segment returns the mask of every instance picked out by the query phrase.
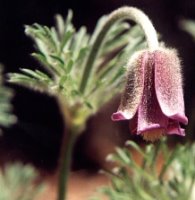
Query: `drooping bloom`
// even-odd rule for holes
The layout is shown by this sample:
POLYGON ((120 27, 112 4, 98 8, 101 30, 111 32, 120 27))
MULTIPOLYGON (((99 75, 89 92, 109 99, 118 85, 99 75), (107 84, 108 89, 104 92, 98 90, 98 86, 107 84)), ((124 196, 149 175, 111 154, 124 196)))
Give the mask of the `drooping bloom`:
POLYGON ((185 131, 180 127, 180 123, 187 125, 188 120, 184 112, 184 104, 182 84, 182 79, 180 61, 175 50, 167 49, 158 49, 160 50, 149 51, 147 50, 136 53, 131 59, 128 64, 127 73, 126 86, 121 98, 121 102, 117 112, 112 115, 112 120, 116 121, 123 120, 130 120, 130 126, 131 132, 142 135, 145 140, 153 141, 160 138, 162 136, 168 134, 175 134, 183 136, 185 135, 185 131))

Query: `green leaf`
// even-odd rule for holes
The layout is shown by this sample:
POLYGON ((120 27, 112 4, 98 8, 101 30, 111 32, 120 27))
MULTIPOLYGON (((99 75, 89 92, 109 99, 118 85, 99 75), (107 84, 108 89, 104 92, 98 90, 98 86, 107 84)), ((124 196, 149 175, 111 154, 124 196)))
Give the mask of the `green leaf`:
POLYGON ((74 63, 73 60, 70 59, 68 62, 66 67, 67 73, 70 73, 72 69, 74 63))
MULTIPOLYGON (((17 118, 12 114, 12 110, 11 99, 13 95, 13 91, 5 86, 3 84, 2 70, 2 66, 0 66, 0 126, 3 127, 8 127, 16 122, 17 118)), ((0 128, 0 134, 2 133, 0 128)))
POLYGON ((79 61, 84 59, 89 49, 89 47, 82 47, 80 50, 76 59, 77 62, 79 62, 79 61))
POLYGON ((71 31, 67 31, 64 35, 62 39, 62 41, 60 45, 60 52, 62 52, 67 44, 67 46, 68 46, 67 43, 68 43, 73 36, 74 30, 69 30, 71 31))
POLYGON ((5 166, 4 169, 4 173, 0 173, 0 182, 1 188, 0 199, 3 200, 9 199, 16 200, 31 200, 36 199, 37 195, 44 190, 44 183, 39 183, 33 184, 33 183, 37 177, 37 173, 33 167, 29 165, 23 165, 20 163, 16 163, 11 165, 10 164, 5 166))

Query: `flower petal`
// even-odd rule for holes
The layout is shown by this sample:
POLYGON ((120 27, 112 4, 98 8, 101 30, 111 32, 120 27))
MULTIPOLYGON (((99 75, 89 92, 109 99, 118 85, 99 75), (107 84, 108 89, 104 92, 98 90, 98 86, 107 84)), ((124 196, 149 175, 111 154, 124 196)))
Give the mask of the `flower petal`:
POLYGON ((130 117, 125 115, 126 113, 121 111, 117 111, 117 112, 112 114, 112 117, 111 117, 113 121, 115 121, 128 120, 129 118, 130 117))
POLYGON ((157 99, 154 86, 154 54, 152 53, 151 52, 148 61, 148 63, 146 63, 144 71, 145 75, 144 80, 144 89, 142 99, 138 109, 138 121, 137 134, 141 134, 147 131, 151 131, 155 129, 160 129, 164 127, 165 131, 168 124, 168 118, 163 114, 161 110, 158 102, 157 99))
POLYGON ((143 92, 144 82, 144 67, 146 62, 148 58, 148 53, 143 51, 140 52, 135 54, 130 60, 127 66, 127 75, 125 89, 121 97, 121 101, 120 104, 118 111, 112 115, 112 120, 116 121, 121 120, 127 120, 132 118, 135 114, 137 110, 139 104, 140 104, 143 92))
POLYGON ((176 134, 181 136, 185 136, 185 130, 181 128, 179 122, 171 120, 170 119, 169 124, 167 130, 167 134, 171 134, 169 135, 174 134, 176 134))
POLYGON ((167 49, 162 49, 164 50, 158 50, 154 52, 155 72, 155 88, 158 101, 160 105, 160 107, 163 113, 170 118, 186 124, 188 123, 188 120, 184 113, 184 101, 183 96, 182 81, 181 72, 180 61, 175 51, 167 49))

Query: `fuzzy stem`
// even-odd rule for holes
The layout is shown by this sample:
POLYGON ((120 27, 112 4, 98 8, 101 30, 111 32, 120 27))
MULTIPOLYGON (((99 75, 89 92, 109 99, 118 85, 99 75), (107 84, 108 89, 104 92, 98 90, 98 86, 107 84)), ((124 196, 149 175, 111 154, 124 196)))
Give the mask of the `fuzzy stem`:
POLYGON ((76 134, 72 131, 70 131, 68 137, 70 138, 64 138, 61 151, 60 160, 60 166, 58 191, 58 200, 63 200, 67 199, 67 190, 69 174, 70 174, 71 162, 72 153, 75 141, 76 141, 76 134))
POLYGON ((146 39, 150 50, 154 50, 158 48, 158 43, 157 34, 151 22, 147 16, 140 10, 136 8, 132 7, 122 7, 112 12, 108 17, 99 33, 99 34, 94 42, 91 50, 88 56, 85 67, 81 82, 80 88, 80 92, 84 94, 85 90, 94 62, 98 54, 100 48, 106 35, 110 29, 113 24, 118 21, 121 20, 127 19, 132 20, 141 26, 145 34, 146 39))

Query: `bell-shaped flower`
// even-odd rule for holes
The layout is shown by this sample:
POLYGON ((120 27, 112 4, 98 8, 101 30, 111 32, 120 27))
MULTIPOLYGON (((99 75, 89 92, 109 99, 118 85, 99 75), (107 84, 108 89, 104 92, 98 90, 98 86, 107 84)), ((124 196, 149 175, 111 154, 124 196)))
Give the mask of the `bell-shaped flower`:
POLYGON ((145 140, 153 141, 160 138, 162 136, 168 134, 175 134, 183 136, 185 135, 184 129, 180 128, 180 123, 187 125, 188 120, 184 112, 184 103, 182 83, 182 78, 180 61, 175 50, 169 49, 160 49, 152 51, 147 50, 136 53, 130 60, 127 66, 126 86, 121 98, 121 102, 118 111, 112 115, 112 121, 126 120, 130 120, 130 126, 131 132, 140 135, 142 135, 145 140))

